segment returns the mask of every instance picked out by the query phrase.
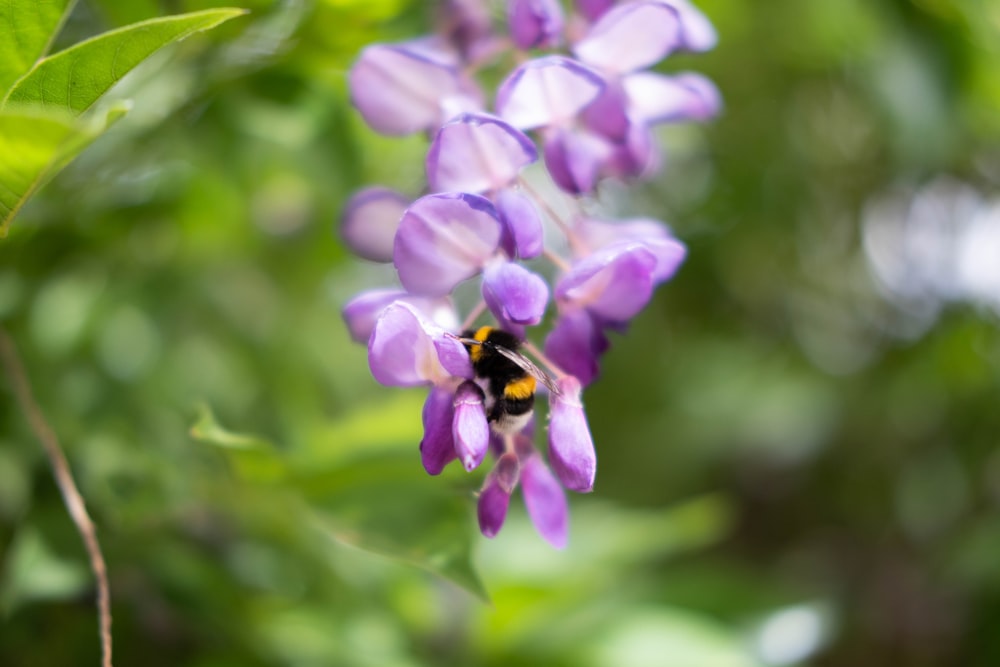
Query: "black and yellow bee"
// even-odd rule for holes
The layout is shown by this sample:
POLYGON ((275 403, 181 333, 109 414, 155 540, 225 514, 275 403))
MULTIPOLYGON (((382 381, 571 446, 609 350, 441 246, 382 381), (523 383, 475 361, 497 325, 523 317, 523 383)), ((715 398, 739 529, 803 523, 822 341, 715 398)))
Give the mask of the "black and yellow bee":
POLYGON ((511 333, 489 326, 484 326, 474 330, 465 331, 460 339, 469 353, 477 383, 484 392, 487 418, 494 431, 503 434, 518 433, 529 421, 533 412, 537 381, 541 381, 553 394, 558 391, 554 381, 518 351, 523 343, 511 333))

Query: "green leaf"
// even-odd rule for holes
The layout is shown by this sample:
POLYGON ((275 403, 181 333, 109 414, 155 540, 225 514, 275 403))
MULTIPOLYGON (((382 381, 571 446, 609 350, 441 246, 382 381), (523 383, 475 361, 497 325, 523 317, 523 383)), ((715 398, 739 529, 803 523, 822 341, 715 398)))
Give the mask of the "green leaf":
POLYGON ((73 0, 6 0, 0 4, 0 35, 4 36, 0 41, 0 91, 6 92, 15 81, 29 70, 46 53, 74 2, 73 0))
POLYGON ((225 450, 226 456, 239 478, 247 482, 273 484, 284 480, 287 472, 285 460, 272 444, 262 438, 233 432, 226 429, 218 423, 209 407, 203 405, 199 407, 199 418, 190 431, 191 436, 198 441, 216 446, 225 450))
POLYGON ((8 225, 29 197, 44 183, 64 167, 95 139, 125 113, 126 107, 118 105, 102 120, 93 119, 84 123, 63 111, 11 107, 0 109, 0 238, 6 237, 8 225))
POLYGON ((295 484, 315 509, 322 528, 339 542, 416 566, 446 578, 482 600, 489 601, 488 595, 472 563, 473 532, 470 514, 473 501, 470 493, 447 483, 446 479, 426 476, 414 454, 391 453, 353 462, 328 471, 301 476, 295 484))
POLYGON ((91 106, 127 73, 159 49, 171 43, 179 41, 197 32, 210 29, 246 11, 234 8, 222 8, 148 20, 102 34, 41 60, 11 88, 4 99, 4 104, 15 102, 61 107, 80 114, 91 106))

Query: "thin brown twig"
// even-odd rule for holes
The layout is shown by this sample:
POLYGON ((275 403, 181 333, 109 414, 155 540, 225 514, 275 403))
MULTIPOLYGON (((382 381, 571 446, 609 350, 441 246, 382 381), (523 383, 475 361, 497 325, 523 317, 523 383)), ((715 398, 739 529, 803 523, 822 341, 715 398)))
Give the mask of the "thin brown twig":
POLYGON ((75 483, 68 463, 57 437, 34 398, 29 380, 12 338, 4 327, 0 325, 0 360, 9 379, 11 387, 30 426, 45 452, 68 512, 82 538, 97 585, 97 598, 102 661, 102 667, 112 667, 112 647, 110 596, 106 563, 102 554, 94 525, 86 510, 84 501, 75 483))

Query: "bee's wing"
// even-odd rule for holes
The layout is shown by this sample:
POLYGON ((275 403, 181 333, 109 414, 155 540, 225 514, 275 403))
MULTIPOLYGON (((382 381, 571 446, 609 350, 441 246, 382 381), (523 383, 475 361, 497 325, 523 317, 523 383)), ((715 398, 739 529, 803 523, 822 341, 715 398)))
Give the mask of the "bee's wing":
POLYGON ((493 347, 496 351, 544 384, 552 395, 560 394, 561 392, 553 378, 539 368, 525 356, 519 353, 502 346, 494 345, 493 347))

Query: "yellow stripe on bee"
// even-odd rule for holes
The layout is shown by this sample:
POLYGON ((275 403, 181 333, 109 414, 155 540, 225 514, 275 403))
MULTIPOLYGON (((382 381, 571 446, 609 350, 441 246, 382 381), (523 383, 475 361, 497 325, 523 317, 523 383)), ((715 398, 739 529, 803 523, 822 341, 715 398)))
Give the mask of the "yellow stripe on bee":
MULTIPOLYGON (((481 343, 485 342, 487 338, 492 330, 492 327, 488 326, 482 326, 473 334, 473 339, 481 343)), ((477 363, 482 358, 483 352, 483 345, 475 345, 470 347, 470 358, 473 363, 477 363)))
POLYGON ((504 388, 504 394, 505 398, 514 399, 525 399, 529 398, 535 393, 536 387, 536 381, 534 377, 526 374, 523 378, 509 382, 504 388))

